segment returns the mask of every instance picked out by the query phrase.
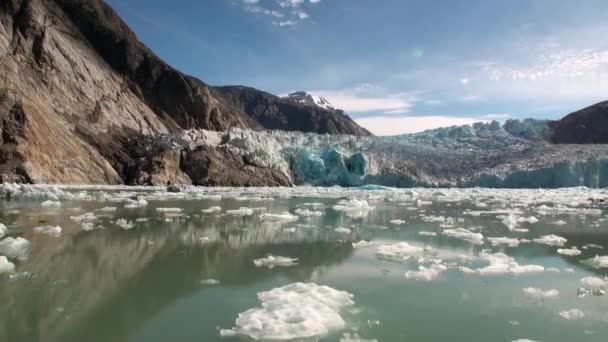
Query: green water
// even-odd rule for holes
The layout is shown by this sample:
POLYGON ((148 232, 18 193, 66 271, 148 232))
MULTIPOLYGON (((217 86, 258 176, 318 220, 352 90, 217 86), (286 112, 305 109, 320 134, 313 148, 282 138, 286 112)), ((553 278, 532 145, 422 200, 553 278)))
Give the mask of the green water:
MULTIPOLYGON (((489 206, 479 210, 525 207, 522 216, 535 215, 541 222, 522 225, 531 230, 527 233, 511 233, 495 214, 465 215, 464 211, 478 205, 469 199, 418 206, 414 202, 377 194, 367 199, 375 208, 362 218, 351 218, 331 208, 346 194, 317 197, 309 194, 305 197, 273 196, 273 200, 237 200, 228 196, 220 200, 184 198, 167 200, 150 198, 146 207, 127 210, 122 202, 61 199, 61 208, 42 207, 39 200, 20 199, 0 202, 0 221, 9 227, 10 236, 21 236, 32 242, 27 260, 14 260, 17 274, 0 276, 0 341, 13 342, 57 341, 74 342, 248 341, 246 336, 220 337, 218 328, 232 328, 239 313, 260 306, 256 293, 298 282, 311 282, 351 293, 355 305, 340 311, 345 323, 344 328, 308 340, 339 341, 345 333, 358 334, 361 338, 382 341, 511 341, 524 338, 541 341, 608 341, 608 296, 576 297, 583 277, 608 275, 608 269, 597 269, 581 264, 580 260, 608 254, 608 226, 604 215, 566 214, 544 215, 526 211, 526 204, 483 199, 489 206), (484 249, 512 255, 520 265, 534 264, 560 270, 526 274, 486 276, 464 274, 455 265, 431 281, 405 279, 405 271, 418 269, 415 259, 404 262, 383 261, 376 256, 377 245, 354 249, 352 243, 361 240, 389 244, 401 241, 434 247, 442 256, 468 256, 474 259, 484 249), (422 219, 431 215, 455 218, 457 228, 480 227, 484 236, 514 236, 531 239, 546 234, 556 234, 568 239, 568 246, 583 246, 590 243, 606 247, 581 249, 582 254, 574 257, 557 254, 556 247, 524 242, 516 248, 494 247, 487 242, 479 245, 441 235, 444 228, 437 222, 426 222, 422 219), (321 217, 298 217, 297 222, 281 223, 262 221, 257 212, 247 217, 227 216, 224 211, 241 207, 264 208, 267 213, 293 212, 311 202, 323 203, 321 217), (268 254, 297 258, 297 266, 271 268, 256 267, 252 261, 268 254), (559 296, 541 301, 527 298, 521 290, 527 287, 559 290, 559 296), (83 232, 80 224, 69 217, 93 211, 98 217, 94 224, 106 228, 83 232), (55 224, 63 229, 61 236, 55 237, 33 232, 33 227, 55 224), (132 230, 124 230, 113 223, 120 218, 147 218, 148 222, 137 222, 132 230), (175 207, 184 209, 184 216, 167 220, 166 215, 157 211, 158 207, 175 207), (586 316, 580 320, 564 320, 559 311, 579 308, 586 316), (201 209, 221 205, 222 212, 202 216, 201 209), (353 234, 340 234, 333 230, 338 227, 349 227, 353 234), (203 279, 218 279, 218 285, 200 284, 203 279), (419 231, 437 231, 438 236, 420 236, 419 231), (95 211, 108 206, 118 208, 115 212, 95 211), (389 222, 401 218, 407 222, 397 226, 389 222), (556 220, 566 221, 565 225, 555 225, 556 220)), ((482 262, 474 261, 466 267, 482 267, 482 262)), ((572 208, 585 208, 578 203, 572 208)))

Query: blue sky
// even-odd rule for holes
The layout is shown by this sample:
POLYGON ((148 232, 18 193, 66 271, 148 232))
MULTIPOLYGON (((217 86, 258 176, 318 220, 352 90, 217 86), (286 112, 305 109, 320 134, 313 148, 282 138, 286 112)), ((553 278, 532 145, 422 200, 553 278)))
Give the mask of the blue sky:
POLYGON ((170 64, 213 85, 238 84, 248 85, 277 94, 300 90, 323 96, 377 134, 393 134, 481 120, 533 117, 555 119, 577 109, 608 99, 608 0, 236 0, 108 0, 144 43, 170 64))

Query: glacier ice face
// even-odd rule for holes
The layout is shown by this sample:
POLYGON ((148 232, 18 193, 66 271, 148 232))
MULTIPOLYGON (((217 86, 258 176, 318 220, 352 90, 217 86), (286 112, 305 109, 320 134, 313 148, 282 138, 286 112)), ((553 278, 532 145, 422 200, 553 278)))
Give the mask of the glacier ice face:
POLYGON ((335 331, 343 329, 346 324, 340 313, 343 309, 354 305, 353 295, 347 292, 337 290, 327 286, 322 286, 312 283, 295 283, 264 292, 258 293, 258 298, 261 303, 261 307, 248 310, 239 314, 234 331, 239 335, 246 336, 256 340, 291 340, 321 337, 335 331))

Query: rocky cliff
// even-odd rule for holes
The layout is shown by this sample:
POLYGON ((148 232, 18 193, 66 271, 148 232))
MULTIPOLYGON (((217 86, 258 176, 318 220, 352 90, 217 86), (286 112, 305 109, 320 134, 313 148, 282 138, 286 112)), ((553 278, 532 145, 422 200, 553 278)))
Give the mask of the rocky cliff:
MULTIPOLYGON (((103 183, 114 184, 128 182, 132 172, 145 167, 144 163, 133 159, 134 138, 173 133, 192 128, 222 131, 230 128, 299 130, 310 132, 365 135, 369 133, 355 124, 350 118, 334 110, 283 104, 280 98, 251 88, 214 88, 195 78, 181 73, 164 62, 138 40, 136 36, 111 8, 100 0, 3 0, 0 4, 0 137, 0 181, 20 181, 38 183, 103 183)), ((178 155, 162 156, 160 163, 169 160, 174 164, 166 167, 179 169, 180 160, 178 155)), ((152 165, 159 160, 148 160, 152 165)))
POLYGON ((563 144, 608 144, 608 100, 588 107, 570 114, 558 121, 552 123, 552 135, 551 139, 554 143, 563 144))

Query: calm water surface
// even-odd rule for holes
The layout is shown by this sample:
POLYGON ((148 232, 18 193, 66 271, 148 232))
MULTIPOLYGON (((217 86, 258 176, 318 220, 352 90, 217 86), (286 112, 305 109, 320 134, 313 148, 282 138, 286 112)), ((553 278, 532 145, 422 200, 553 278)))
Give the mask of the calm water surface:
POLYGON ((261 306, 256 294, 294 283, 314 283, 352 294, 353 304, 336 309, 345 325, 307 340, 337 341, 358 335, 360 341, 512 341, 523 339, 542 341, 608 341, 608 297, 590 294, 580 299, 577 293, 582 278, 608 276, 608 268, 596 268, 579 261, 608 254, 608 224, 603 204, 586 200, 605 196, 605 192, 577 189, 556 191, 432 190, 407 191, 324 189, 286 190, 198 189, 192 194, 168 194, 156 189, 35 189, 27 194, 12 191, 9 199, 0 201, 0 222, 8 226, 8 237, 22 237, 32 242, 26 258, 8 259, 16 265, 16 273, 0 275, 0 341, 13 342, 57 341, 76 342, 247 341, 251 338, 237 332, 236 336, 220 337, 219 329, 232 329, 239 314, 261 306), (519 274, 512 269, 495 275, 469 274, 463 267, 477 272, 489 263, 482 256, 501 252, 510 255, 518 265, 541 265, 546 270, 519 274), (403 241, 429 249, 402 261, 387 260, 376 255, 380 247, 403 241), (296 266, 256 267, 252 261, 269 255, 296 258, 296 266), (445 235, 443 231, 462 227, 483 235, 482 245, 445 235), (435 263, 448 267, 431 279, 415 279, 404 274, 435 263), (332 208, 342 199, 364 199, 370 207, 343 211, 332 208), (562 248, 528 241, 550 234, 568 239, 562 248), (492 246, 488 237, 509 237, 523 239, 518 247, 492 246), (559 291, 559 295, 540 299, 524 295, 524 287, 559 291), (288 213, 307 208, 320 214, 282 219, 262 215, 288 213), (509 213, 516 219, 534 217, 540 221, 518 222, 516 228, 530 231, 512 231, 502 222, 509 213), (34 231, 35 226, 60 226, 63 230, 58 237, 34 231), (585 316, 579 319, 564 319, 559 312, 578 308, 585 316), (556 249, 577 246, 582 254, 574 256, 559 255, 556 249), (228 215, 226 211, 243 207, 255 209, 249 216, 228 215), (130 199, 145 198, 148 205, 125 209, 130 199), (119 218, 133 222, 133 229, 123 229, 119 218), (372 244, 356 249, 351 243, 366 240, 372 244), (200 210, 219 206, 222 210, 205 215, 200 210), (92 224, 92 231, 83 231, 83 222, 92 224), (338 227, 350 228, 351 234, 335 231, 338 227), (181 208, 183 212, 160 210, 156 208, 181 208), (436 236, 420 235, 419 231, 436 232, 436 236), (81 222, 79 215, 95 213, 81 222), (208 279, 218 280, 220 284, 209 284, 208 279), (51 198, 59 203, 42 203, 51 198))

